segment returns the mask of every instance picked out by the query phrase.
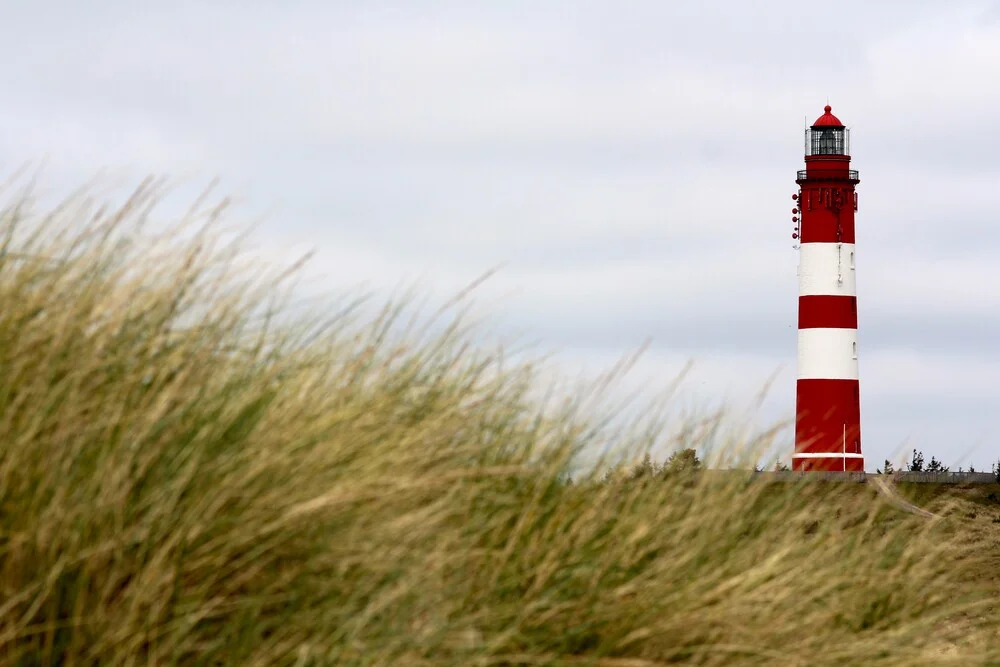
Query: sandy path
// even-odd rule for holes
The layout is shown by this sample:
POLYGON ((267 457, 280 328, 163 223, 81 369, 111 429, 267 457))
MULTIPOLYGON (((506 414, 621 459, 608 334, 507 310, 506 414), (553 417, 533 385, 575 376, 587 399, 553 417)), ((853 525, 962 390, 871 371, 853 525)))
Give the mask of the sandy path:
POLYGON ((886 498, 891 504, 904 511, 914 514, 931 518, 943 518, 908 501, 901 497, 892 485, 882 476, 868 477, 874 483, 876 490, 886 498))

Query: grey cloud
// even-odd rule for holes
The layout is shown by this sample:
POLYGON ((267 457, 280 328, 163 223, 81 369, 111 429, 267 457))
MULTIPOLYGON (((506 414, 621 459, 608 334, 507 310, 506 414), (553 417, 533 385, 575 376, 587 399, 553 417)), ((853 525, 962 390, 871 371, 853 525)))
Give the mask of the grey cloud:
MULTIPOLYGON (((712 299, 699 310, 686 305, 678 308, 668 298, 645 302, 656 306, 616 307, 607 303, 597 303, 588 311, 576 303, 562 310, 555 304, 520 310, 511 319, 522 328, 532 327, 539 336, 559 340, 570 340, 592 348, 620 349, 647 336, 659 347, 683 354, 702 354, 725 350, 745 350, 777 362, 788 359, 796 344, 796 317, 794 303, 768 303, 766 308, 749 302, 739 308, 721 299, 712 299)), ((995 312, 936 318, 916 313, 893 315, 859 308, 860 326, 859 340, 865 355, 884 349, 912 350, 927 356, 965 357, 974 354, 982 358, 1000 359, 1000 316, 995 312)), ((935 387, 927 386, 926 391, 934 391, 935 387)))
POLYGON ((640 367, 640 377, 662 378, 692 355, 708 365, 691 388, 698 396, 747 398, 777 366, 787 367, 765 413, 790 411, 794 385, 795 257, 789 236, 794 172, 802 166, 801 131, 829 95, 836 113, 852 126, 855 165, 862 173, 858 262, 865 436, 874 462, 915 429, 933 450, 949 432, 970 441, 993 425, 989 406, 1000 405, 1000 393, 990 381, 1000 309, 994 206, 1000 136, 990 133, 1000 91, 983 83, 1000 78, 996 4, 846 0, 833 20, 790 0, 685 3, 528 2, 492 3, 212 2, 137 3, 107 0, 84 3, 17 4, 5 12, 9 35, 0 45, 2 89, 0 169, 48 154, 56 184, 73 187, 103 165, 209 178, 217 174, 243 199, 248 216, 269 211, 257 240, 260 254, 273 258, 310 245, 319 248, 308 291, 337 290, 367 281, 381 293, 421 276, 437 295, 450 294, 493 265, 507 265, 482 291, 486 301, 504 300, 498 323, 565 349, 564 363, 608 361, 651 334, 659 347, 640 367))

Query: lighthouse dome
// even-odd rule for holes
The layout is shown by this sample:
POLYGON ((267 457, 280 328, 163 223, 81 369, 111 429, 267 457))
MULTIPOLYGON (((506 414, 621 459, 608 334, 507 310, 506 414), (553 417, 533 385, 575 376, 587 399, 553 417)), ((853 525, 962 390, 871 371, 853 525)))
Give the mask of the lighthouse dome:
POLYGON ((841 128, 845 127, 841 121, 837 117, 832 114, 832 108, 828 103, 824 108, 824 114, 817 119, 811 127, 820 127, 841 128))

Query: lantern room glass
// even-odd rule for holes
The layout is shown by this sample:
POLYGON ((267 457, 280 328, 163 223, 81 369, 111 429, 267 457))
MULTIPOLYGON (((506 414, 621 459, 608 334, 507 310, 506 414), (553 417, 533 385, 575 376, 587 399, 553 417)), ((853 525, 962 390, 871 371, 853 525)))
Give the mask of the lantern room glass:
POLYGON ((848 129, 843 127, 812 127, 805 130, 805 155, 850 155, 850 133, 848 129))

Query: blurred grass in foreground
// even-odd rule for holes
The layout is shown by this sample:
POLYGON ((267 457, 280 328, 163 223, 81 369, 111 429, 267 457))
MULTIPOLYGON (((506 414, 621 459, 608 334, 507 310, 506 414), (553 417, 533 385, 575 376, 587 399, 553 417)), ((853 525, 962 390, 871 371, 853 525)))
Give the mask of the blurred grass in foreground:
MULTIPOLYGON (((8 190, 2 217, 4 253, 0 263, 0 655, 3 664, 452 665, 870 665, 987 664, 986 644, 969 638, 992 636, 994 621, 979 622, 984 596, 968 580, 979 560, 974 547, 952 540, 955 525, 902 516, 886 508, 865 485, 753 485, 742 475, 707 474, 601 482, 601 470, 568 480, 575 456, 599 440, 603 416, 588 397, 541 405, 536 367, 505 363, 502 351, 483 351, 459 317, 428 330, 402 319, 406 310, 390 303, 378 318, 344 315, 326 321, 276 315, 288 293, 279 273, 267 273, 229 246, 214 246, 215 232, 180 226, 158 239, 142 229, 157 188, 143 186, 121 210, 100 210, 82 193, 52 211, 32 211, 30 197, 8 190)), ((658 430, 623 435, 637 453, 661 439, 658 430)), ((688 447, 700 448, 712 431, 693 427, 688 447)), ((189 220, 212 221, 217 210, 193 210, 189 220)))

